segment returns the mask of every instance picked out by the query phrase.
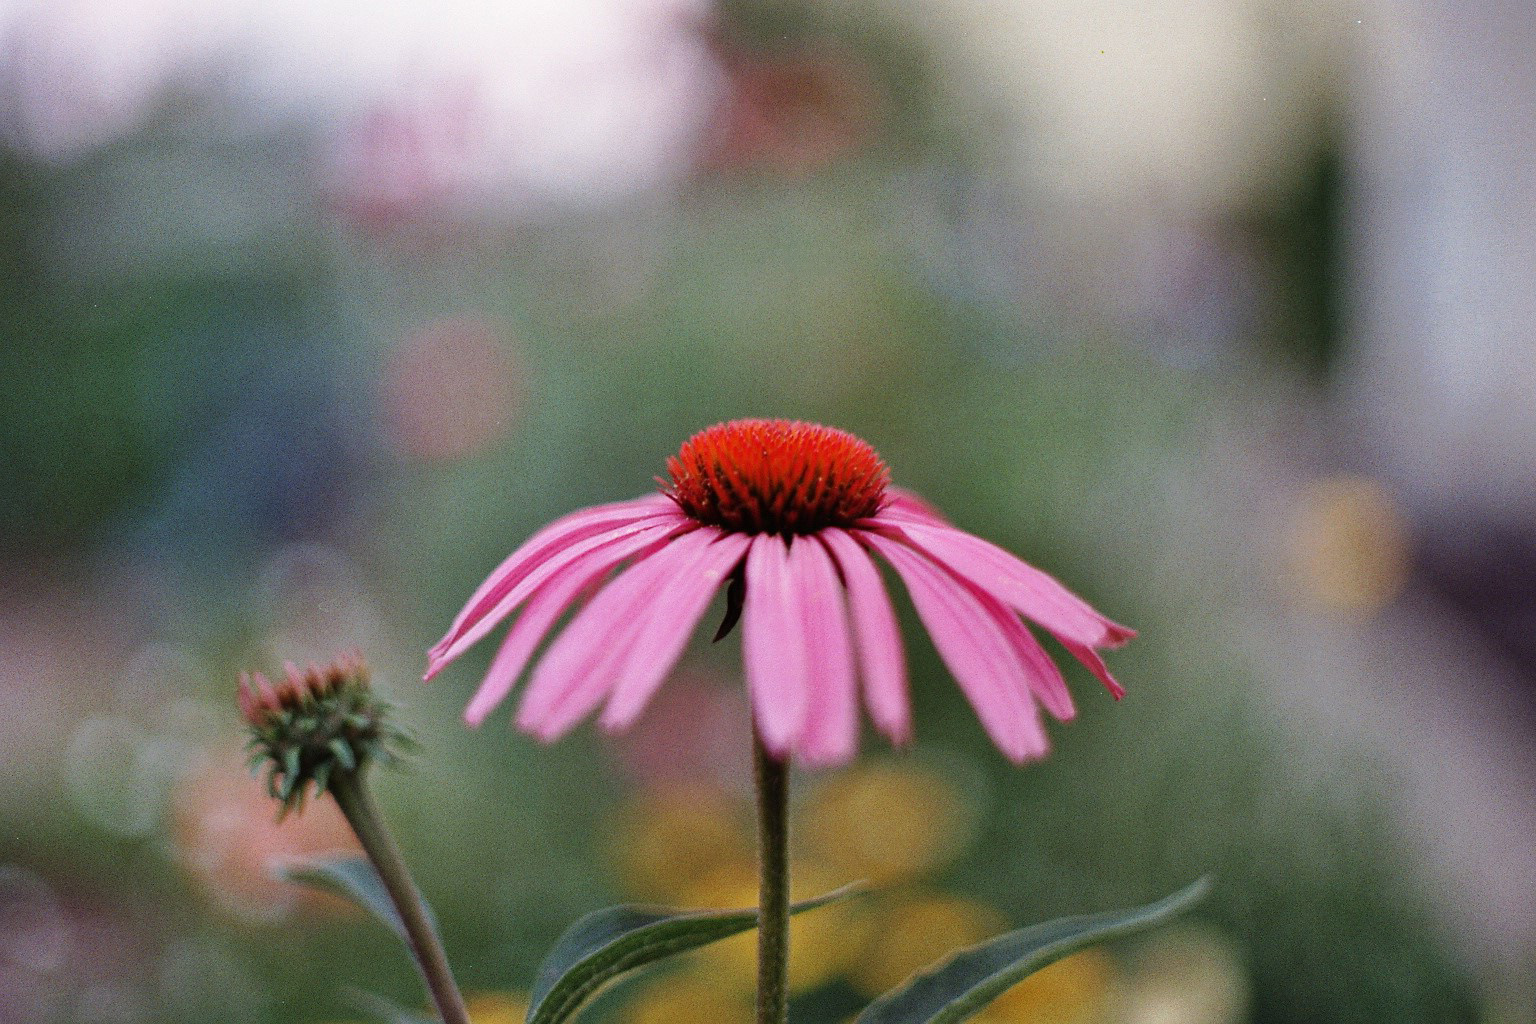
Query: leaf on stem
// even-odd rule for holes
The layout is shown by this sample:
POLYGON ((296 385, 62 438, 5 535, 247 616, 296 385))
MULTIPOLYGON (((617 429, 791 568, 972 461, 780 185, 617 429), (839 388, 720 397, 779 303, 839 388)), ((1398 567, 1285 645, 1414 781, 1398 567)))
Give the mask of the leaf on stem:
MULTIPOLYGON (((634 969, 674 956, 755 928, 759 919, 757 909, 724 911, 682 912, 663 908, 623 905, 598 910, 584 917, 567 930, 543 962, 532 989, 527 1024, 563 1024, 603 985, 634 969)), ((851 885, 790 906, 791 915, 812 910, 854 894, 859 886, 851 885)))
POLYGON ((1031 974, 1087 946, 1152 927, 1192 906, 1208 892, 1211 880, 1207 877, 1156 903, 1134 909, 1065 918, 1011 932, 960 951, 871 1003, 856 1019, 855 1024, 955 1024, 971 1016, 1031 974))
MULTIPOLYGON (((409 946, 405 926, 377 871, 365 856, 337 856, 290 860, 275 866, 273 873, 280 879, 340 896, 361 907, 387 926, 409 946)), ((431 909, 427 907, 428 921, 435 934, 437 927, 431 909)))

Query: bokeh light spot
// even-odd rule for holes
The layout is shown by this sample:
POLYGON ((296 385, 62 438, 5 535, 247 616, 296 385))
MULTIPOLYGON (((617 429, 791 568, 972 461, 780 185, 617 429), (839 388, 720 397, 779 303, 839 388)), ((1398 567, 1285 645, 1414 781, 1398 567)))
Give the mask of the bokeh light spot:
POLYGON ((823 784, 810 796, 803 811, 801 839, 807 851, 847 880, 863 879, 875 885, 889 885, 930 873, 950 863, 969 846, 975 834, 976 808, 945 778, 932 769, 912 764, 878 763, 861 765, 823 784))
POLYGON ((850 980, 862 991, 871 996, 883 993, 901 984, 917 971, 947 957, 958 948, 972 945, 1004 930, 1005 924, 1000 915, 990 907, 969 899, 938 895, 913 894, 884 904, 877 919, 871 924, 868 943, 850 973, 850 980))
POLYGON ((185 762, 186 750, 180 743, 151 735, 132 722, 121 717, 94 717, 83 722, 72 735, 65 755, 65 778, 67 791, 76 810, 96 827, 121 836, 141 836, 151 831, 160 822, 169 793, 185 762))
MULTIPOLYGON (((852 901, 842 901, 790 919, 789 987, 792 994, 812 990, 842 973, 860 947, 864 921, 862 910, 852 901)), ((758 898, 758 881, 755 863, 749 858, 733 866, 723 867, 698 880, 682 894, 682 905, 695 908, 733 908, 756 907, 758 898)), ((755 930, 709 945, 693 956, 695 961, 717 984, 742 992, 752 992, 756 981, 757 940, 755 930)), ((824 894, 838 885, 826 868, 802 862, 791 865, 791 897, 801 900, 824 894)))
POLYGON ((357 849, 356 842, 339 811, 330 800, 311 801, 301 812, 276 821, 276 804, 267 796, 260 782, 239 769, 243 759, 237 750, 226 749, 197 760, 176 789, 172 803, 172 843, 179 863, 193 876, 213 904, 241 918, 266 921, 280 919, 299 906, 328 913, 349 913, 349 905, 304 887, 295 886, 273 877, 273 865, 285 859, 357 849))
POLYGON ((1211 929, 1185 925, 1155 934, 1141 952, 1127 978, 1122 1017, 1125 1024, 1235 1024, 1246 1019, 1250 1001, 1249 982, 1240 951, 1223 935, 1211 929))
POLYGON ((741 804, 711 787, 684 785, 641 794, 620 813, 613 850, 624 892, 646 900, 675 901, 699 882, 699 878, 726 865, 751 864, 755 855, 750 827, 741 804))
POLYGON ((273 664, 291 661, 302 665, 312 661, 326 663, 340 650, 374 648, 383 634, 381 615, 357 565, 349 555, 332 545, 303 543, 287 546, 274 553, 260 568, 253 590, 259 609, 269 625, 268 660, 273 664))
POLYGON ((1354 613, 1374 613, 1395 598, 1406 582, 1410 564, 1410 543, 1407 525, 1393 497, 1380 482, 1360 475, 1336 475, 1315 480, 1298 496, 1289 538, 1291 562, 1300 593, 1311 602, 1331 610, 1354 613))
POLYGON ((486 320, 468 316, 438 321, 402 340, 385 363, 381 397, 387 422, 397 449, 409 455, 428 460, 456 459, 478 452, 507 434, 523 402, 523 384, 519 370, 495 328, 486 320))
POLYGON ((1003 994, 974 1020, 979 1024, 1093 1024, 1104 1019, 1113 997, 1116 980, 1115 963, 1108 954, 1098 949, 1090 949, 1058 961, 1033 974, 1003 994))
POLYGON ((68 919, 51 887, 37 874, 15 865, 0 865, 0 969, 9 974, 16 969, 39 974, 48 974, 59 970, 65 965, 71 949, 71 931, 68 919))
POLYGON ((514 993, 490 992, 470 995, 466 1000, 466 1005, 472 1024, 523 1024, 528 1010, 527 1000, 521 996, 514 993))
POLYGON ((671 974, 645 988, 625 1009, 620 1019, 625 1024, 749 1024, 752 1005, 748 995, 720 987, 692 973, 680 972, 671 974))

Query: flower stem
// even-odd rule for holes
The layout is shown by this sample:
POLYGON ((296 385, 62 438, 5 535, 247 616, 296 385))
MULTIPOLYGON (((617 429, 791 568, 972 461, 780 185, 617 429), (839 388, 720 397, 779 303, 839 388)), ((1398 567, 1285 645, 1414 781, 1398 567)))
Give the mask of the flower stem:
POLYGON ((758 980, 756 1007, 756 1024, 786 1024, 789 938, 788 795, 788 763, 773 758, 754 731, 754 762, 757 793, 760 857, 758 980))
POLYGON ((469 1015, 454 979, 443 948, 428 915, 422 896, 411 877, 402 855, 359 771, 338 771, 331 777, 329 789, 380 877, 404 925, 409 946, 422 974, 431 997, 444 1024, 469 1024, 469 1015))

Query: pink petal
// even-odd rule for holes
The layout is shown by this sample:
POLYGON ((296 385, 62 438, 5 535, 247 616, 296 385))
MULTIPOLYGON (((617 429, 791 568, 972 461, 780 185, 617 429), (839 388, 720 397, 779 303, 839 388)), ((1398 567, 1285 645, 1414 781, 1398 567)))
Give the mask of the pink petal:
POLYGON ((863 532, 857 536, 885 556, 907 584, 911 597, 940 654, 971 703, 988 734, 1006 756, 1017 763, 1045 754, 1049 746, 1035 706, 1028 696, 1028 684, 1007 637, 974 595, 960 582, 913 549, 882 535, 863 532))
POLYGON ((753 537, 746 561, 746 592, 743 610, 743 652, 748 688, 762 740, 771 754, 781 758, 786 757, 804 729, 810 702, 807 655, 801 610, 801 582, 791 570, 789 548, 781 537, 761 533, 753 537))
POLYGON ((538 531, 502 562, 475 591, 454 620, 447 634, 430 650, 434 655, 443 651, 471 624, 487 614, 526 572, 528 568, 575 542, 620 525, 676 510, 676 505, 662 495, 654 494, 632 500, 590 507, 563 516, 538 531))
POLYGON ((877 516, 869 523, 895 528, 897 537, 903 538, 954 573, 966 579, 1058 636, 1092 647, 1119 647, 1135 635, 1134 631, 1111 622, 1053 578, 991 543, 952 527, 921 524, 907 518, 877 516))
POLYGON ((1061 670, 1014 612, 988 593, 970 584, 966 584, 1008 639, 1028 680, 1030 693, 1058 720, 1065 722, 1075 718, 1076 710, 1061 670))
POLYGON ((826 529, 818 535, 834 556, 842 574, 854 627, 866 704, 875 723, 894 743, 901 744, 911 740, 912 728, 903 649, 895 613, 883 581, 870 556, 848 533, 839 529, 826 529))
POLYGON ((466 621, 464 627, 453 631, 429 653, 428 679, 478 641, 554 575, 576 560, 596 550, 615 544, 625 551, 625 557, 674 531, 696 525, 693 520, 681 515, 663 512, 644 519, 613 527, 544 553, 541 560, 528 559, 510 579, 516 582, 495 592, 501 595, 494 607, 466 621))
POLYGON ((890 486, 886 493, 887 497, 886 502, 877 516, 883 516, 888 513, 903 516, 934 525, 948 525, 948 521, 937 508, 913 492, 890 486))
POLYGON ((1080 662, 1090 670, 1103 684, 1116 700, 1123 698, 1126 691, 1111 675, 1104 661, 1093 649, 1070 638, 1053 633, 1057 640, 1080 662))
POLYGON ((836 567, 826 548, 811 537, 798 537, 789 549, 790 574, 800 582, 810 697, 807 721, 795 752, 810 765, 825 765, 846 762, 856 753, 858 736, 857 693, 848 620, 836 567))
MULTIPOLYGON (((654 593, 646 621, 635 637, 600 722, 604 728, 615 731, 628 727, 639 715, 680 656, 688 640, 721 583, 728 577, 751 543, 746 535, 725 532, 703 547, 686 566, 681 564, 671 567, 660 589, 654 593)), ((707 537, 711 531, 700 530, 698 535, 707 537)))
POLYGON ((545 740, 553 740, 569 730, 608 695, 657 594, 672 573, 687 565, 702 546, 707 545, 717 531, 703 528, 678 538, 629 568, 604 587, 559 636, 537 666, 518 711, 517 725, 545 740))
MULTIPOLYGON (((561 614, 587 590, 597 583, 616 565, 632 553, 627 544, 614 544, 592 551, 574 561, 554 576, 534 594, 511 628, 492 662, 485 678, 465 710, 464 716, 469 725, 478 726, 509 693, 541 641, 561 614)), ((642 549, 636 556, 642 559, 651 552, 642 549)), ((652 549, 669 541, 651 541, 652 549)))

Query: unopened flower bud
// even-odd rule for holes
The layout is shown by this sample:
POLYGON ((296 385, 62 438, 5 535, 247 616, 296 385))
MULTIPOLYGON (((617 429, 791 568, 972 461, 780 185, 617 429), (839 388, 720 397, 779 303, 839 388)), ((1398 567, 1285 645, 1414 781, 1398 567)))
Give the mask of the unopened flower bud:
POLYGON ((371 691, 368 666, 359 653, 342 656, 324 667, 312 663, 303 671, 292 663, 284 664, 285 674, 274 682, 260 673, 241 673, 237 694, 240 710, 252 733, 248 745, 251 770, 258 773, 264 765, 268 793, 282 804, 280 816, 301 808, 312 787, 316 796, 324 793, 336 772, 357 772, 370 762, 392 763, 411 741, 389 721, 390 706, 371 691))

